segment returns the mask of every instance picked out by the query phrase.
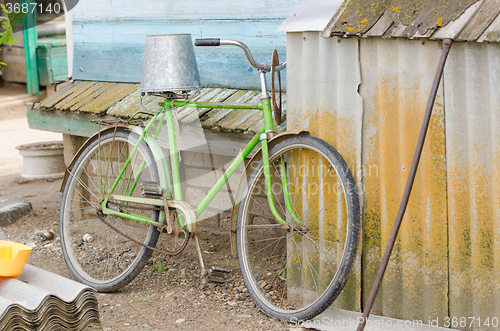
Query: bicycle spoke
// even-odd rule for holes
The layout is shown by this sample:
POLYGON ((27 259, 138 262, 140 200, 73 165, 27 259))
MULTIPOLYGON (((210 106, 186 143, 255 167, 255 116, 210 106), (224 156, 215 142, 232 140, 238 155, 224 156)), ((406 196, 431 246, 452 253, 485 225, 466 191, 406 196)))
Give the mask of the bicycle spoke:
POLYGON ((238 248, 243 277, 249 288, 249 292, 257 304, 267 313, 276 318, 298 318, 309 319, 324 310, 329 302, 339 294, 347 278, 355 255, 351 253, 357 248, 359 216, 352 202, 355 197, 351 192, 345 192, 345 188, 353 185, 352 175, 346 179, 345 174, 350 174, 344 163, 340 164, 340 158, 332 148, 314 138, 305 136, 288 139, 273 147, 269 153, 269 161, 273 183, 272 196, 279 212, 284 214, 289 229, 282 229, 270 215, 270 208, 262 189, 264 178, 262 168, 256 168, 249 180, 246 196, 241 202, 237 230, 238 248), (240 247, 244 247, 248 255, 242 257, 240 247), (337 273, 338 269, 343 270, 342 275, 337 273), (278 185, 281 191, 277 191, 278 185))

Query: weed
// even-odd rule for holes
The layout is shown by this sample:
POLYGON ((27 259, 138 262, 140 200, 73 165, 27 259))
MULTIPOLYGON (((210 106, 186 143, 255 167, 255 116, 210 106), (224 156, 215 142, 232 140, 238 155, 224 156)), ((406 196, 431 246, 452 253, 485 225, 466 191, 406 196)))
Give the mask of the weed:
POLYGON ((159 259, 156 266, 151 264, 150 266, 156 270, 157 272, 162 273, 164 272, 165 268, 165 267, 159 259))

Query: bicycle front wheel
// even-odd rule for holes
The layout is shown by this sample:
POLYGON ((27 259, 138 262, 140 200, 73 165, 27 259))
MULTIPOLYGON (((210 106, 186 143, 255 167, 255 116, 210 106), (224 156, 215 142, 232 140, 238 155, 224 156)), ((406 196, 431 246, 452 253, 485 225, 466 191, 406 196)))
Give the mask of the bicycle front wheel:
MULTIPOLYGON (((61 203, 60 220, 61 248, 68 268, 77 280, 102 292, 108 292, 117 290, 129 283, 137 276, 152 255, 152 251, 139 244, 139 242, 154 248, 160 234, 156 227, 125 218, 101 214, 101 204, 130 156, 130 161, 113 193, 135 196, 141 196, 139 185, 140 181, 150 181, 159 182, 159 175, 152 153, 144 140, 140 143, 135 154, 131 155, 140 135, 120 127, 116 131, 109 131, 93 138, 77 159, 70 173, 64 189, 61 203), (104 223, 99 217, 103 218, 120 232, 116 231, 104 223), (124 234, 138 242, 126 238, 124 234)), ((147 216, 157 223, 160 211, 146 207, 114 201, 109 201, 107 205, 108 209, 147 216)))
POLYGON ((352 175, 339 153, 324 141, 308 136, 301 136, 288 139, 278 144, 269 151, 271 179, 271 189, 276 209, 290 229, 280 227, 269 206, 266 192, 263 162, 259 163, 250 176, 239 210, 237 229, 238 255, 242 276, 251 296, 264 313, 281 320, 307 320, 319 314, 329 307, 341 292, 348 278, 356 256, 360 232, 359 203, 352 175))

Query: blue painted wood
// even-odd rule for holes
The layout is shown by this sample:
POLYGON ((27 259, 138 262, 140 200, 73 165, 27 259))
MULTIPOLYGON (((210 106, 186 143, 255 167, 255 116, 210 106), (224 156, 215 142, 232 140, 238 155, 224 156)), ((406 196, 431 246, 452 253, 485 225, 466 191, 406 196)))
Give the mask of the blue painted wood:
POLYGON ((188 19, 206 20, 217 19, 245 19, 278 18, 283 20, 289 16, 296 7, 300 4, 301 0, 184 0, 182 1, 174 0, 80 0, 73 12, 74 21, 104 21, 117 20, 121 21, 148 20, 166 20, 183 18, 188 19))
MULTIPOLYGON (((274 32, 281 23, 282 19, 266 19, 262 20, 214 20, 150 21, 116 22, 112 21, 100 22, 75 22, 73 27, 75 44, 73 78, 87 80, 129 82, 140 82, 145 36, 153 34, 191 33, 193 38, 217 37, 240 40, 249 46, 254 56, 258 62, 270 63, 272 50, 276 48, 281 56, 281 60, 285 60, 285 34, 274 32)), ((252 89, 261 87, 256 69, 250 66, 242 50, 233 46, 195 48, 202 86, 207 87, 219 86, 252 89)), ((283 83, 287 80, 283 77, 283 83)))

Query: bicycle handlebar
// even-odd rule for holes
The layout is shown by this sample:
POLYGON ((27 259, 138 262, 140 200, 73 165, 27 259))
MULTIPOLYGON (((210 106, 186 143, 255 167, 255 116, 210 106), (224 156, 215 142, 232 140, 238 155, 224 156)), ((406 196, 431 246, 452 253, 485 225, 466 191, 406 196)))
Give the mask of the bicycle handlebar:
MULTIPOLYGON (((252 66, 258 69, 269 71, 271 70, 271 66, 267 64, 261 63, 257 63, 253 57, 249 49, 244 43, 234 40, 229 40, 217 38, 203 38, 201 39, 195 39, 195 46, 211 46, 230 45, 237 46, 243 49, 246 55, 248 60, 252 66)), ((286 67, 286 62, 283 63, 276 67, 274 71, 280 71, 286 67)))

